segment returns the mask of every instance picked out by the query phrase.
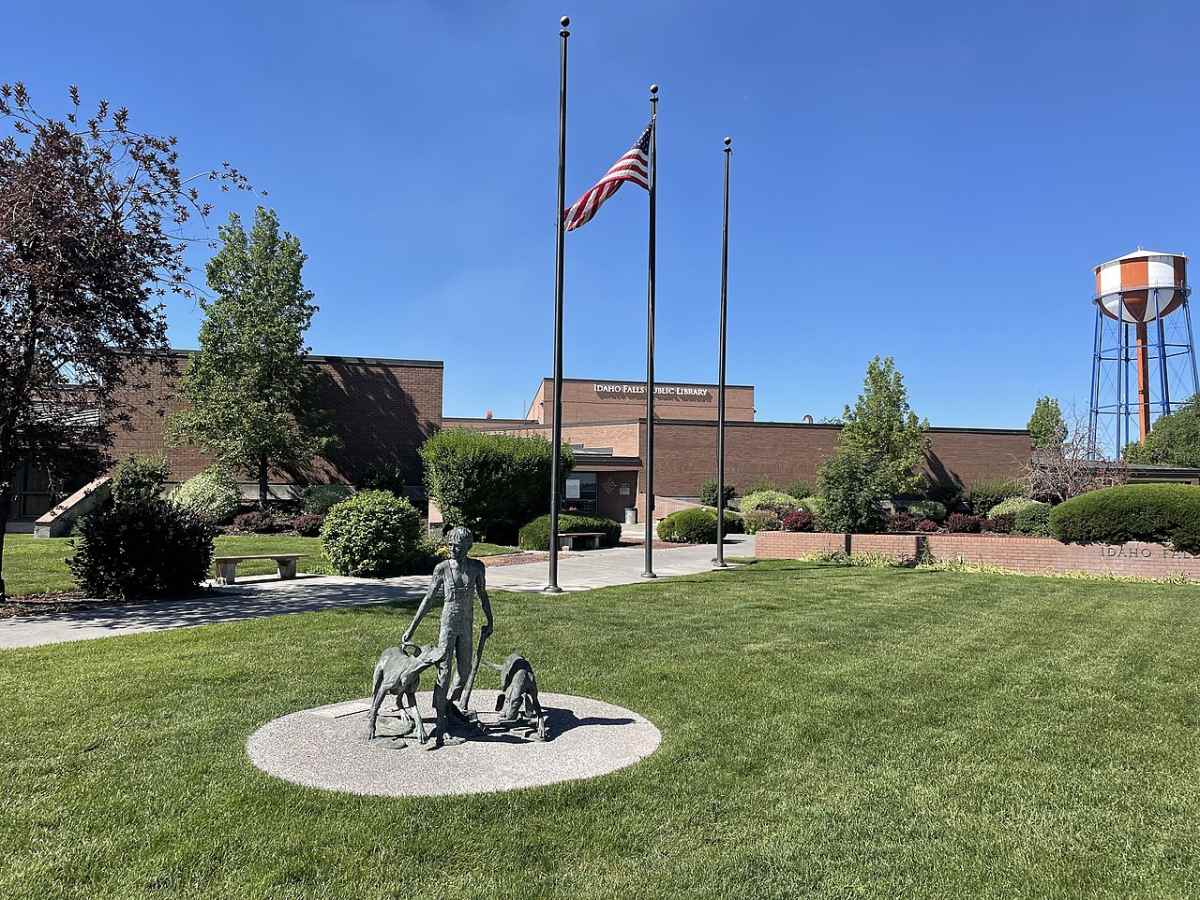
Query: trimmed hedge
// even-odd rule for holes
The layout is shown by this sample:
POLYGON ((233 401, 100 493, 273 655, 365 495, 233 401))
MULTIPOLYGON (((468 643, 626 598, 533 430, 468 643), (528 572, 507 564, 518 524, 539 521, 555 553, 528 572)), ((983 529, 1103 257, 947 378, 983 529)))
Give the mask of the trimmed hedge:
POLYGON ((1033 500, 1029 505, 1024 506, 1013 515, 1012 533, 1032 536, 1047 537, 1051 536, 1049 521, 1052 508, 1049 504, 1033 500))
POLYGON ((1175 550, 1191 553, 1200 552, 1200 486, 1173 484, 1120 485, 1087 493, 1065 501, 1050 512, 1049 524, 1052 535, 1065 543, 1122 543, 1128 541, 1167 543, 1175 550))
POLYGON ((423 565, 421 521, 419 514, 409 501, 384 491, 363 491, 333 506, 326 516, 319 532, 326 557, 337 574, 351 576, 384 576, 415 573, 423 565))
MULTIPOLYGON (((715 509, 703 507, 679 510, 663 518, 658 525, 657 532, 660 539, 668 542, 700 544, 715 543, 717 536, 717 518, 715 509)), ((743 519, 727 511, 725 515, 724 534, 742 533, 745 527, 743 519)))
POLYGON ((218 466, 212 466, 187 480, 173 493, 172 500, 217 524, 223 524, 229 520, 238 512, 241 498, 238 483, 228 471, 218 466))
MULTIPOLYGON (((619 543, 621 532, 621 524, 605 517, 594 517, 559 513, 559 534, 594 532, 600 532, 604 535, 600 541, 602 547, 613 547, 619 543)), ((521 528, 518 535, 518 547, 527 550, 550 550, 550 516, 547 514, 534 519, 521 528)))
POLYGON ((739 506, 740 510, 744 513, 766 508, 781 514, 800 508, 801 504, 798 498, 780 491, 769 489, 765 489, 752 492, 742 497, 739 506))
POLYGON ((1018 512, 1028 506, 1039 502, 1026 497, 1012 497, 1001 502, 988 511, 988 516, 994 518, 1000 516, 1010 516, 1015 517, 1018 512))

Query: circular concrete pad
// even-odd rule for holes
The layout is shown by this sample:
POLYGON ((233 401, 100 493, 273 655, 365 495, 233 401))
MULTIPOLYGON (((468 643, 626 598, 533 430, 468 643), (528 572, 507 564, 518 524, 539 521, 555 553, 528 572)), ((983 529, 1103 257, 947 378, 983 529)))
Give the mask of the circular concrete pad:
MULTIPOLYGON (((547 716, 549 739, 544 743, 508 734, 484 735, 460 744, 427 751, 410 738, 403 750, 394 749, 401 742, 382 737, 368 744, 364 740, 369 700, 365 698, 292 713, 267 723, 247 739, 247 752, 254 765, 268 773, 296 784, 363 795, 388 796, 433 796, 504 791, 596 777, 631 765, 655 751, 662 735, 650 721, 629 710, 589 698, 541 692, 540 699, 547 716)), ((402 721, 393 717, 393 699, 385 699, 376 730, 382 736, 396 732, 402 721)), ((486 721, 495 691, 476 692, 474 706, 486 721)), ((433 717, 430 692, 418 693, 418 704, 430 729, 433 717)))

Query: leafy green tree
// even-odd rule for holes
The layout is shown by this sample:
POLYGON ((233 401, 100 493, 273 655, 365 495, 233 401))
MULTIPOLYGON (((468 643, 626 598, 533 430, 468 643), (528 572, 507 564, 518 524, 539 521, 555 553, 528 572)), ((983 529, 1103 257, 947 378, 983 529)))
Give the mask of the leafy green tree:
POLYGON ((823 528, 833 532, 874 533, 882 530, 885 519, 883 501, 890 497, 890 492, 883 482, 884 474, 875 464, 875 457, 855 446, 839 446, 838 450, 822 465, 819 480, 823 504, 821 519, 823 528))
POLYGON ((1058 401, 1050 396, 1043 396, 1036 401, 1034 409, 1027 426, 1030 432, 1032 446, 1036 449, 1048 450, 1062 447, 1067 435, 1066 424, 1058 401))
POLYGON ((1132 443, 1126 448, 1125 457, 1128 462, 1172 465, 1184 467, 1200 467, 1200 396, 1193 396, 1176 411, 1157 420, 1143 443, 1132 443))
POLYGON ((875 469, 874 484, 890 496, 914 492, 921 486, 924 457, 928 448, 927 421, 918 418, 910 407, 902 376, 891 357, 881 358, 877 356, 869 362, 864 382, 864 389, 853 407, 846 406, 843 415, 844 424, 839 440, 839 449, 852 448, 864 456, 875 469))
POLYGON ((218 230, 223 246, 206 266, 207 281, 216 298, 201 304, 207 315, 199 333, 200 350, 191 359, 181 381, 181 391, 191 407, 173 415, 168 432, 174 442, 198 445, 214 455, 221 465, 254 474, 258 480, 260 506, 268 500, 268 473, 271 468, 304 470, 329 443, 327 419, 315 402, 315 370, 305 362, 305 334, 317 309, 301 278, 306 257, 296 236, 281 232, 276 212, 259 207, 249 236, 236 213, 218 230))

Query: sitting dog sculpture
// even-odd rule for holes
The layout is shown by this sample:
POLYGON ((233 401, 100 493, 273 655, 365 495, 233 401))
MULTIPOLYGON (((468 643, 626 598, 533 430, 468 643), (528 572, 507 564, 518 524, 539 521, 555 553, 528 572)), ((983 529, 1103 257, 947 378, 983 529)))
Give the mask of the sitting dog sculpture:
POLYGON ((384 698, 390 694, 395 696, 395 703, 406 723, 401 732, 386 737, 393 738, 403 737, 416 730, 418 743, 424 744, 427 738, 421 716, 416 704, 416 693, 421 672, 439 662, 443 653, 438 647, 417 645, 406 643, 400 647, 391 647, 384 650, 374 668, 372 684, 372 703, 368 718, 366 739, 370 741, 376 737, 376 722, 379 710, 384 698), (403 703, 407 699, 407 709, 403 703))
POLYGON ((539 701, 536 679, 531 665, 525 657, 517 653, 512 653, 502 665, 487 663, 490 668, 500 672, 502 693, 498 694, 494 709, 502 715, 497 727, 507 729, 522 725, 526 726, 535 740, 546 741, 546 718, 539 701))

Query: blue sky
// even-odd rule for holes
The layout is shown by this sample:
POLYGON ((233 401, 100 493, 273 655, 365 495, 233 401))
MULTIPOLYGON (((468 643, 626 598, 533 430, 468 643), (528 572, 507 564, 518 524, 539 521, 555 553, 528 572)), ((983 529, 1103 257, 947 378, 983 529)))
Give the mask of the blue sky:
MULTIPOLYGON (((1196 180, 1200 143, 1195 109, 1200 11, 1194 4, 1007 3, 641 3, 635 11, 603 3, 213 2, 205 4, 25 3, 7 11, 0 80, 25 80, 43 112, 62 113, 67 83, 131 108, 134 126, 178 135, 186 169, 199 170, 228 159, 250 176, 310 255, 305 277, 321 308, 309 336, 315 353, 444 359, 447 415, 519 415, 551 362, 559 14, 572 15, 567 192, 572 201, 634 140, 647 120, 647 84, 661 83, 659 150, 658 373, 662 380, 715 381, 721 210, 721 138, 733 135, 729 381, 756 384, 760 420, 834 416, 857 393, 868 358, 891 354, 906 377, 914 407, 934 425, 1022 426, 1042 392, 1085 406, 1090 367, 1092 266, 1138 246, 1199 253, 1196 180)), ((588 226, 567 236, 566 375, 630 379, 644 376, 646 196, 626 185, 588 226)), ((201 313, 188 303, 170 305, 172 341, 194 347, 201 313)), ((234 198, 245 214, 254 200, 234 198)))

